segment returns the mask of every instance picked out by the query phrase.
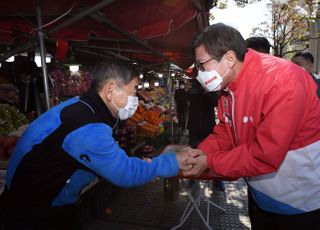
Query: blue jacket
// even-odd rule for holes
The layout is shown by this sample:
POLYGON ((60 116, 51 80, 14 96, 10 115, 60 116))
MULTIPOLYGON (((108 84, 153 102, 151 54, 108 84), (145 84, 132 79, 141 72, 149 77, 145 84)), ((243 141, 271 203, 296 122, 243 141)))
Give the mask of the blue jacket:
POLYGON ((116 121, 98 94, 91 90, 81 97, 72 98, 52 108, 30 124, 28 128, 21 137, 10 160, 7 173, 5 197, 6 209, 13 216, 19 216, 22 209, 21 215, 29 216, 25 211, 29 210, 32 216, 27 218, 39 218, 44 217, 47 210, 54 207, 75 203, 79 198, 82 189, 98 176, 118 186, 127 187, 142 185, 158 177, 170 177, 178 174, 178 164, 175 154, 163 154, 153 159, 151 164, 134 157, 128 157, 124 151, 120 148, 112 136, 112 128, 116 126, 116 121))

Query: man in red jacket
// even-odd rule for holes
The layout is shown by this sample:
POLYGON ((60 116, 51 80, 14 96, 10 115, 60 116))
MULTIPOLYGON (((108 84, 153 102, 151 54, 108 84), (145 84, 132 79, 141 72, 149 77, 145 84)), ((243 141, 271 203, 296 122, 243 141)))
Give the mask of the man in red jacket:
POLYGON ((208 168, 212 170, 217 174, 230 179, 244 178, 248 184, 251 203, 249 213, 253 229, 320 229, 320 103, 316 93, 316 85, 304 70, 286 60, 247 49, 244 39, 236 29, 220 23, 205 28, 193 41, 192 48, 199 73, 197 79, 207 91, 214 91, 221 90, 218 109, 219 124, 215 126, 212 133, 198 146, 202 153, 194 153, 188 162, 194 166, 192 170, 183 174, 190 175, 198 175, 208 168))

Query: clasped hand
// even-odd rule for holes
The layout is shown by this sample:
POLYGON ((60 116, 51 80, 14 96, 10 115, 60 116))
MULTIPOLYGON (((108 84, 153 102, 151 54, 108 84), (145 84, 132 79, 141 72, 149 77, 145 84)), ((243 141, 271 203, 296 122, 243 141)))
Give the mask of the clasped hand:
POLYGON ((208 168, 207 161, 207 155, 202 152, 201 150, 197 149, 193 149, 189 147, 184 147, 186 148, 183 148, 177 152, 176 151, 176 156, 179 164, 179 168, 183 175, 186 176, 198 176, 202 173, 208 168))

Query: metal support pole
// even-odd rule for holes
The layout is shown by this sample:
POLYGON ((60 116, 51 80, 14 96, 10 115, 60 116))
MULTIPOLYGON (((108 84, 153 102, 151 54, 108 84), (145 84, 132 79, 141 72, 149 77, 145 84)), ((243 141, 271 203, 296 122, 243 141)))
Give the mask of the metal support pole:
MULTIPOLYGON (((165 198, 166 200, 177 201, 179 198, 179 179, 176 177, 172 177, 170 178, 166 178, 163 183, 164 187, 163 186, 164 190, 165 198)), ((171 144, 174 144, 174 140, 175 138, 174 133, 173 118, 172 114, 173 110, 173 103, 172 105, 173 99, 173 84, 172 77, 170 73, 170 64, 168 61, 167 70, 167 75, 168 73, 167 82, 167 88, 169 100, 169 107, 170 127, 170 140, 171 144)))
POLYGON ((170 128, 171 144, 174 144, 174 135, 173 118, 172 114, 173 110, 173 103, 172 105, 173 99, 173 91, 172 78, 170 72, 170 63, 168 63, 168 74, 167 87, 169 99, 169 110, 170 124, 170 128))
POLYGON ((114 2, 114 0, 105 0, 101 2, 92 7, 85 10, 77 15, 73 17, 69 20, 66 21, 62 23, 56 27, 48 31, 48 33, 52 33, 57 31, 72 24, 77 21, 95 11, 100 9, 110 3, 114 2))
POLYGON ((37 79, 32 79, 31 81, 31 85, 33 93, 34 101, 35 111, 36 117, 39 117, 43 112, 41 104, 40 94, 38 88, 37 83, 37 79))
MULTIPOLYGON (((170 73, 170 64, 168 61, 167 66, 167 73, 168 75, 167 86, 169 101, 170 124, 170 128, 171 144, 174 144, 175 140, 173 121, 173 115, 172 117, 173 107, 173 81, 172 77, 170 73)), ((164 180, 164 191, 169 193, 169 197, 166 198, 168 198, 172 201, 177 201, 179 198, 179 181, 178 177, 172 177, 164 180)))
POLYGON ((50 107, 49 93, 48 78, 47 68, 45 59, 46 55, 46 53, 44 43, 44 34, 41 28, 42 24, 41 7, 40 9, 41 0, 37 0, 37 21, 39 30, 38 31, 38 36, 40 48, 41 61, 43 77, 44 90, 45 100, 45 108, 47 111, 50 107))

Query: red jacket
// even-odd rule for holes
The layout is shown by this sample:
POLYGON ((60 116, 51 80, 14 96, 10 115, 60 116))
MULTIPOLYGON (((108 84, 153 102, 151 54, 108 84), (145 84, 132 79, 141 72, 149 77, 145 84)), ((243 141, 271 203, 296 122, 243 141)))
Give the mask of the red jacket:
POLYGON ((256 52, 250 49, 246 54, 240 73, 223 92, 219 99, 218 116, 220 121, 213 131, 199 146, 202 151, 208 154, 208 165, 214 172, 228 178, 236 178, 254 176, 275 172, 284 160, 288 151, 304 147, 320 140, 320 104, 316 93, 317 87, 312 78, 300 67, 286 60, 256 52))

